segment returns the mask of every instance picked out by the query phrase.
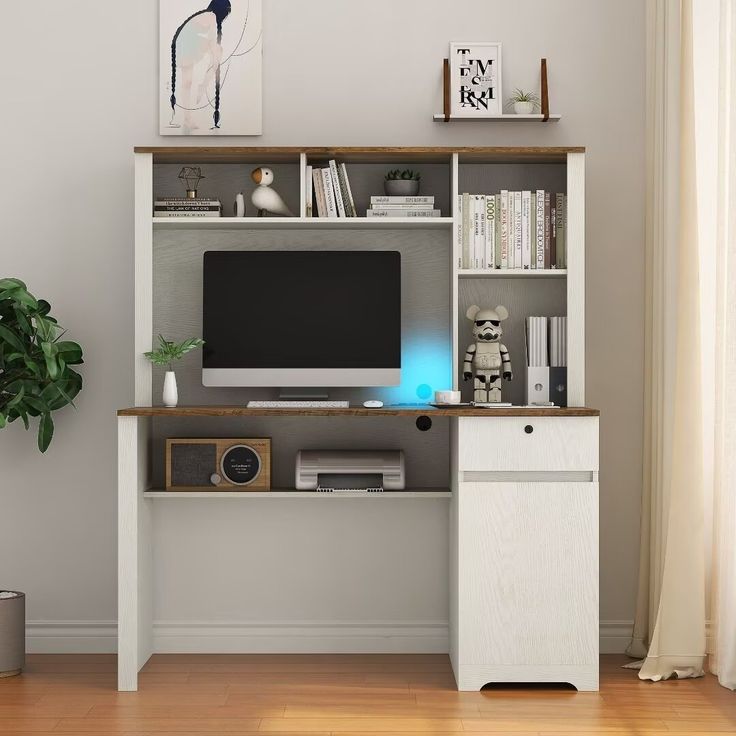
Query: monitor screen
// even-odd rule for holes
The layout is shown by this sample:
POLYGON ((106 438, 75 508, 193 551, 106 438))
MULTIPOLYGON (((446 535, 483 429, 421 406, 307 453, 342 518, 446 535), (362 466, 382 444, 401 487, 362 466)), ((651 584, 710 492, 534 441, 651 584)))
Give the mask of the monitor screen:
POLYGON ((401 351, 401 255, 394 251, 212 251, 204 253, 203 328, 203 384, 209 386, 358 386, 397 385, 400 381, 401 351))

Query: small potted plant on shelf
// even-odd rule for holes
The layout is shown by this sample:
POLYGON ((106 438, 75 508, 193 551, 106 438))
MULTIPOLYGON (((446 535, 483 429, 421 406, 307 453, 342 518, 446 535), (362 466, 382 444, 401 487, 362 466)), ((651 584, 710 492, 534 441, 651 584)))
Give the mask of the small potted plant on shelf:
POLYGON ((513 106, 514 112, 519 115, 529 115, 540 109, 540 102, 539 98, 535 93, 525 91, 517 87, 509 99, 509 103, 513 106))
POLYGON ((386 174, 384 184, 385 194, 389 196, 414 196, 419 193, 421 176, 419 172, 408 170, 397 170, 390 171, 386 174))
POLYGON ((163 403, 165 407, 172 408, 176 407, 178 403, 178 392, 175 372, 173 366, 174 362, 178 361, 186 354, 204 345, 204 341, 200 338, 191 338, 180 343, 176 343, 167 340, 159 334, 159 346, 157 350, 146 352, 145 357, 153 364, 159 366, 166 366, 168 369, 165 375, 163 390, 163 403))

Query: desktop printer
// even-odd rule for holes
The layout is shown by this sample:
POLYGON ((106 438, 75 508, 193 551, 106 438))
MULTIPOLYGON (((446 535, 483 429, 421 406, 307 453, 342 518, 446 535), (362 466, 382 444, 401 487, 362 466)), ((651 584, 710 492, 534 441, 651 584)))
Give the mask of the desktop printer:
POLYGON ((334 450, 302 450, 297 453, 296 466, 296 489, 326 492, 369 492, 398 491, 405 489, 405 471, 403 450, 360 450, 356 451, 334 450))

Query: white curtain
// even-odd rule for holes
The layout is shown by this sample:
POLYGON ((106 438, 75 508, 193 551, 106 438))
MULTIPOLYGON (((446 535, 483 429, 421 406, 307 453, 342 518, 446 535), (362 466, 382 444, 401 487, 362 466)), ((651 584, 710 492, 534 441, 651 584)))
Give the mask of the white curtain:
POLYGON ((693 84, 692 0, 647 0, 647 186, 645 376, 645 438, 639 590, 634 636, 628 653, 641 657, 639 678, 655 680, 702 675, 705 656, 705 560, 703 530, 703 443, 701 415, 700 318, 693 84))
POLYGON ((720 17, 719 69, 718 182, 717 221, 718 226, 715 251, 716 275, 715 445, 713 557, 711 610, 715 645, 710 665, 722 685, 736 690, 736 50, 736 0, 721 0, 720 17))

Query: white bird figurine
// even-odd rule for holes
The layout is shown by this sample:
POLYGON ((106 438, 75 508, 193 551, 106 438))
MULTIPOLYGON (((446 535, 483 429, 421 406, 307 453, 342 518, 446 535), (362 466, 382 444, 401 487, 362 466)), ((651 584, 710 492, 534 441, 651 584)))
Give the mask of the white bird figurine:
POLYGON ((251 195, 252 202, 258 211, 258 217, 264 216, 267 211, 277 215, 282 215, 291 217, 293 214, 281 197, 275 190, 270 187, 274 179, 274 175, 271 169, 264 167, 260 167, 253 170, 251 174, 252 180, 258 185, 251 195))

